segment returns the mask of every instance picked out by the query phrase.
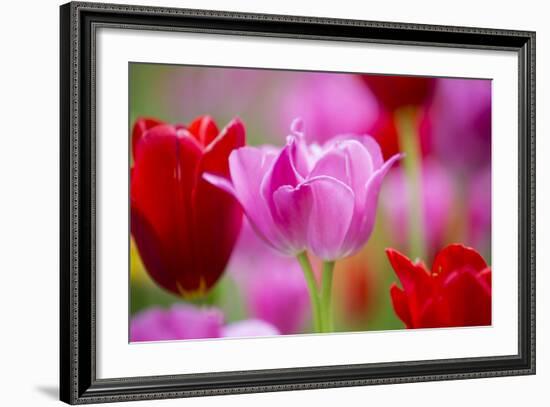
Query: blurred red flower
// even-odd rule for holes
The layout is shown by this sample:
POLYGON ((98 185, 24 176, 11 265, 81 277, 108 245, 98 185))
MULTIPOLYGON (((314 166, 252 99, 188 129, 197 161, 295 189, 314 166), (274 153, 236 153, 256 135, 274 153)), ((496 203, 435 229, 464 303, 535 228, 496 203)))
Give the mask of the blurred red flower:
POLYGON ((196 119, 188 126, 166 124, 155 119, 137 119, 132 134, 132 147, 134 163, 131 173, 131 231, 146 269, 156 283, 170 292, 187 297, 201 295, 214 285, 225 269, 241 227, 242 213, 239 205, 231 196, 203 180, 203 172, 214 173, 223 177, 229 177, 228 157, 233 149, 243 146, 245 141, 245 130, 243 124, 236 118, 220 132, 211 117, 205 116, 196 119))
MULTIPOLYGON (((385 160, 398 153, 402 152, 399 142, 398 130, 393 115, 388 111, 381 109, 377 119, 367 132, 379 143, 383 156, 385 160)), ((424 110, 419 118, 417 125, 417 129, 419 140, 420 153, 424 156, 428 155, 431 151, 432 147, 432 134, 430 117, 424 110)), ((398 162, 395 166, 400 166, 402 162, 398 162)))
POLYGON ((414 263, 405 256, 393 249, 386 250, 390 262, 401 282, 403 289, 398 288, 394 283, 390 290, 393 306, 397 315, 405 324, 407 328, 422 328, 476 326, 491 325, 491 269, 477 251, 459 244, 452 244, 440 251, 435 258, 431 273, 420 260, 414 263))
POLYGON ((423 105, 432 97, 436 82, 435 78, 426 77, 404 76, 380 75, 362 75, 361 77, 375 95, 380 103, 389 111, 394 111, 402 107, 423 105))

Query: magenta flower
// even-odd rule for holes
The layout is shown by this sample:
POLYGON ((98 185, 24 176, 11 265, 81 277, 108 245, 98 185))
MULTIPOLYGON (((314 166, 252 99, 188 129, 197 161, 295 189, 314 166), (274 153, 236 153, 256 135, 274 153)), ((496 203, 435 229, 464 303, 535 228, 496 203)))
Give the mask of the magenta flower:
MULTIPOLYGON (((443 241, 453 213, 454 189, 452 179, 446 170, 439 165, 431 161, 425 161, 421 172, 421 195, 423 224, 427 246, 435 251, 444 245, 443 241)), ((408 241, 409 209, 412 201, 410 188, 402 168, 398 168, 387 177, 382 193, 381 201, 387 216, 388 225, 396 242, 402 246, 408 241)))
POLYGON ((222 329, 222 336, 227 337, 249 337, 272 336, 279 335, 279 331, 272 325, 267 322, 257 319, 246 320, 240 321, 229 324, 222 329))
POLYGON ((299 74, 294 81, 289 81, 289 86, 284 86, 276 108, 279 113, 273 116, 278 120, 277 127, 281 130, 285 130, 287 125, 297 116, 301 117, 307 125, 307 141, 325 142, 330 139, 336 134, 362 134, 374 124, 378 115, 378 104, 375 98, 368 88, 363 85, 359 75, 350 74, 318 73, 299 74))
POLYGON ((331 261, 354 254, 367 242, 374 225, 378 196, 383 178, 400 155, 395 155, 384 163, 379 145, 369 136, 342 136, 334 138, 322 146, 315 144, 307 145, 303 137, 301 121, 295 121, 286 145, 279 153, 264 148, 244 147, 232 152, 229 158, 231 182, 211 174, 204 174, 205 179, 232 194, 240 203, 254 229, 270 246, 287 255, 295 256, 307 250, 324 261, 331 261))
POLYGON ((283 334, 292 334, 301 332, 310 313, 307 287, 299 265, 295 259, 282 255, 267 245, 252 229, 249 223, 245 218, 242 226, 240 235, 228 265, 229 273, 237 283, 240 289, 249 314, 253 317, 271 323, 283 334), (254 256, 249 255, 254 252, 254 256))
POLYGON ((432 125, 434 149, 438 156, 442 158, 448 164, 453 164, 462 172, 469 170, 475 170, 490 163, 491 151, 491 80, 457 79, 444 79, 439 81, 438 88, 434 96, 434 101, 429 113, 432 118, 432 125))
POLYGON ((224 326, 224 314, 217 308, 201 308, 188 304, 175 304, 170 309, 152 308, 136 314, 130 321, 130 342, 151 341, 197 339, 243 336, 266 336, 279 334, 277 328, 267 322, 256 319, 239 321, 224 326))
POLYGON ((473 180, 469 187, 469 199, 468 203, 469 225, 469 232, 468 236, 471 244, 481 248, 488 249, 490 245, 491 227, 491 167, 489 165, 474 175, 473 180))
POLYGON ((141 312, 137 314, 131 319, 130 326, 130 342, 191 339, 210 338, 215 338, 221 336, 224 319, 223 314, 219 310, 211 308, 197 308, 191 305, 181 304, 176 304, 169 309, 153 308, 141 312))

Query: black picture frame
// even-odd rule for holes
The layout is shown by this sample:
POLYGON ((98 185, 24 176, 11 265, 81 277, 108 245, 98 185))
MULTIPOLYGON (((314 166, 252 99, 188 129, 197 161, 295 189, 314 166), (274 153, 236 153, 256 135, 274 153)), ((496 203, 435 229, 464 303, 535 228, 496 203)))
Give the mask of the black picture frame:
POLYGON ((319 388, 530 374, 535 374, 535 32, 520 31, 289 16, 73 2, 60 6, 60 297, 60 399, 67 403, 76 404, 319 388), (95 306, 96 293, 95 282, 95 72, 94 38, 96 27, 109 26, 136 30, 165 30, 340 41, 352 41, 492 50, 505 50, 517 52, 519 61, 519 165, 518 169, 519 233, 518 295, 519 301, 519 352, 514 355, 443 360, 346 365, 216 373, 103 379, 96 379, 95 306))

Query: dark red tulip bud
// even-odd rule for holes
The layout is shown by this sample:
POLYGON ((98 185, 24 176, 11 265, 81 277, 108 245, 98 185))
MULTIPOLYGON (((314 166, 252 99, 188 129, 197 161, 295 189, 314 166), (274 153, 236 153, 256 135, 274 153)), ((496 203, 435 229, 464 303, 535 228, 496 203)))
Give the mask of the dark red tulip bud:
POLYGON ((235 118, 220 132, 211 117, 204 116, 198 118, 188 126, 166 124, 154 119, 140 119, 136 121, 132 134, 132 145, 134 160, 131 176, 131 231, 146 269, 154 281, 165 289, 175 294, 186 296, 202 295, 215 284, 225 269, 240 230, 242 214, 239 204, 231 196, 203 180, 203 172, 213 173, 223 177, 229 177, 228 158, 231 151, 245 144, 245 130, 241 121, 235 118))

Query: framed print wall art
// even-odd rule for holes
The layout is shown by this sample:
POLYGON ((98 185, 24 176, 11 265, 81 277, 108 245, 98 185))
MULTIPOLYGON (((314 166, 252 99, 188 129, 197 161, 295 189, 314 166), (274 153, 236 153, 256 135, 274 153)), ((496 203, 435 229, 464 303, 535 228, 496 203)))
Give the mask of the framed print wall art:
POLYGON ((61 400, 73 404, 529 374, 535 373, 535 36, 532 32, 85 3, 61 5, 61 400))

